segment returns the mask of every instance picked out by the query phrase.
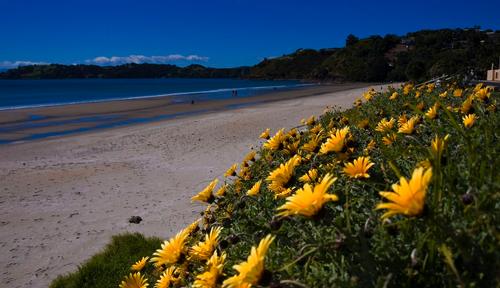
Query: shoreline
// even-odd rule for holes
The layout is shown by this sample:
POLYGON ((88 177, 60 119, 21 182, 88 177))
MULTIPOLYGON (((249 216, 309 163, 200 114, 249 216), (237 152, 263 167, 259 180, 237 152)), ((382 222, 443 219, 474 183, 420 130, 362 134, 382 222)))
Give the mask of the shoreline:
POLYGON ((257 149, 263 144, 257 137, 267 127, 274 133, 281 128, 289 129, 298 126, 300 119, 321 114, 327 106, 351 107, 354 100, 370 87, 364 87, 327 93, 310 97, 302 97, 233 109, 204 113, 162 121, 68 136, 0 146, 0 218, 0 265, 3 269, 0 281, 10 287, 46 287, 59 275, 74 271, 80 264, 99 251, 108 243, 113 235, 129 232, 135 232, 167 239, 197 218, 206 207, 200 204, 191 203, 190 198, 216 177, 222 180, 223 173, 234 163, 238 163, 250 149, 257 149), (139 216, 144 220, 139 224, 132 224, 127 221, 132 216, 139 216))
POLYGON ((35 141, 50 138, 54 138, 103 130, 115 129, 119 127, 169 120, 177 118, 218 111, 235 109, 249 106, 258 105, 279 101, 313 96, 372 85, 369 83, 347 83, 332 85, 316 85, 265 93, 249 97, 195 102, 194 104, 186 103, 173 103, 174 98, 169 96, 135 99, 106 101, 100 102, 62 105, 56 106, 7 110, 0 110, 0 147, 9 144, 14 144, 35 141))

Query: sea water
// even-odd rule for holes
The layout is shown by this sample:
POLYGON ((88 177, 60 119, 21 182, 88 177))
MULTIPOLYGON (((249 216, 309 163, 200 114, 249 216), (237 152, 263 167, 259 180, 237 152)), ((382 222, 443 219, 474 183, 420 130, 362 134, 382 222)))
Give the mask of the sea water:
POLYGON ((116 100, 137 99, 164 96, 172 97, 172 101, 176 103, 182 102, 201 101, 232 98, 233 97, 249 97, 276 90, 292 89, 306 85, 297 81, 242 80, 238 79, 213 79, 170 78, 166 79, 75 79, 53 80, 0 80, 0 110, 50 106, 80 103, 89 103, 116 100))

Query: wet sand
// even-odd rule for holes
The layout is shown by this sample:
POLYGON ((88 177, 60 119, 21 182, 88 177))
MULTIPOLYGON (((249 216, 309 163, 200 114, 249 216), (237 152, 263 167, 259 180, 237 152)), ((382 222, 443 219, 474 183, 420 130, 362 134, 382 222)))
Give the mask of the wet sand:
MULTIPOLYGON (((220 177, 230 165, 241 160, 250 149, 262 145, 257 136, 268 126, 274 132, 280 128, 297 126, 300 120, 313 114, 319 116, 327 106, 349 107, 368 88, 364 87, 322 94, 317 91, 310 98, 301 93, 282 97, 291 99, 268 102, 241 108, 228 109, 223 107, 210 108, 209 112, 143 124, 15 144, 0 145, 0 251, 1 283, 7 287, 46 287, 57 275, 73 271, 83 262, 104 247, 112 235, 127 232, 138 232, 163 238, 169 237, 199 216, 202 206, 190 203, 190 198, 215 177, 220 177), (141 216, 144 220, 139 224, 130 224, 127 219, 133 215, 141 216)), ((133 109, 122 103, 114 103, 102 109, 96 106, 89 110, 83 107, 45 108, 35 113, 57 117, 75 117, 75 109, 84 116, 88 113, 151 113, 146 111, 156 111, 161 100, 154 105, 150 101, 135 103, 133 109)), ((0 117, 5 125, 22 120, 24 111, 18 111, 7 118, 0 117)), ((367 85, 355 84, 359 87, 367 85)))

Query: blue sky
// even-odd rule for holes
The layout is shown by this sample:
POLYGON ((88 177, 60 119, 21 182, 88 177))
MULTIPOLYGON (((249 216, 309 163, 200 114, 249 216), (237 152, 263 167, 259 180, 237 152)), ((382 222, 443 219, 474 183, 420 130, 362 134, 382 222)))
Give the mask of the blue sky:
POLYGON ((308 0, 299 1, 224 0, 177 1, 157 0, 0 0, 0 68, 35 62, 68 64, 77 63, 119 64, 125 62, 148 62, 184 65, 196 63, 214 67, 226 67, 255 64, 265 57, 279 56, 294 51, 299 48, 343 47, 347 35, 351 33, 361 37, 377 34, 402 34, 421 29, 468 27, 479 25, 483 28, 500 29, 500 1, 330 1, 308 0))

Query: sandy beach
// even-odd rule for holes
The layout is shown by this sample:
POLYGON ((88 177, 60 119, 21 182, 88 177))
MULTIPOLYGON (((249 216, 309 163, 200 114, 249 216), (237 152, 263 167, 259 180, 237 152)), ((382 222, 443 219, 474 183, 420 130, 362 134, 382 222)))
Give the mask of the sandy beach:
MULTIPOLYGON (((329 88, 323 91, 305 92, 276 98, 262 99, 261 104, 243 103, 220 103, 212 107, 203 107, 207 112, 155 122, 16 144, 0 145, 0 251, 1 283, 7 287, 45 287, 58 275, 74 271, 78 265, 103 248, 113 235, 126 232, 139 232, 149 236, 168 237, 196 218, 203 206, 191 203, 189 199, 215 177, 220 177, 230 165, 241 160, 245 153, 261 144, 257 136, 266 128, 277 129, 297 126, 301 118, 321 114, 327 106, 349 107, 367 88, 366 84, 351 84, 340 89, 329 88), (127 219, 133 215, 141 216, 144 220, 139 224, 130 224, 127 219), (228 104, 237 104, 242 106, 233 105, 233 109, 227 109, 228 104)), ((75 117, 76 112, 83 114, 102 112, 111 113, 124 112, 150 115, 159 112, 159 102, 141 102, 144 107, 130 110, 130 106, 113 105, 115 110, 99 106, 75 106, 70 109, 51 108, 42 112, 59 117, 75 117)), ((26 111, 18 111, 14 115, 0 117, 4 126, 22 120, 26 111)))

